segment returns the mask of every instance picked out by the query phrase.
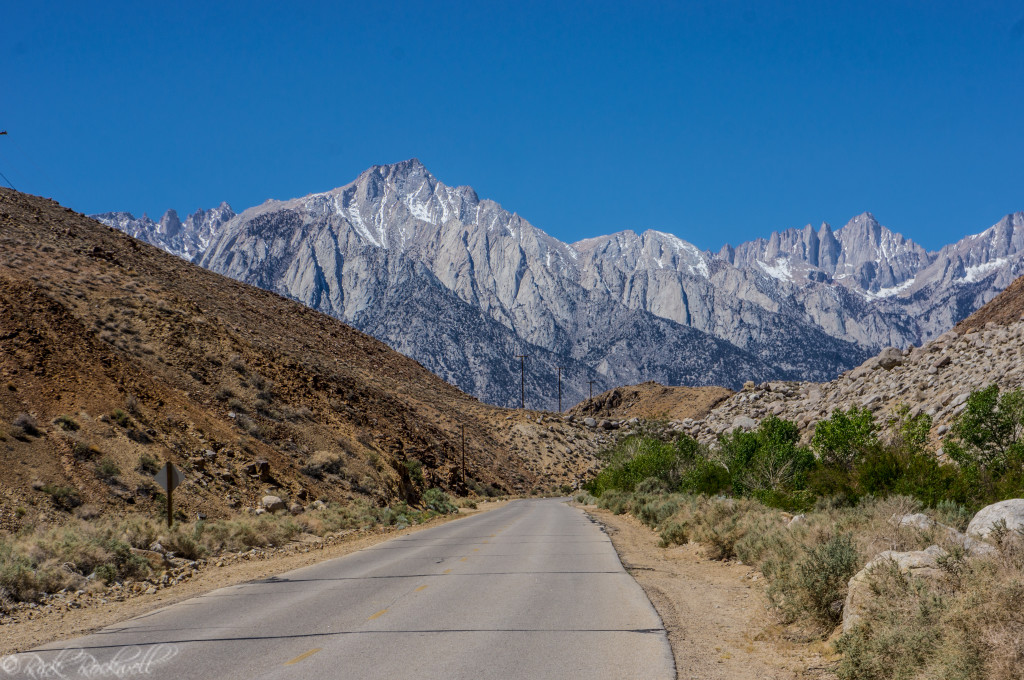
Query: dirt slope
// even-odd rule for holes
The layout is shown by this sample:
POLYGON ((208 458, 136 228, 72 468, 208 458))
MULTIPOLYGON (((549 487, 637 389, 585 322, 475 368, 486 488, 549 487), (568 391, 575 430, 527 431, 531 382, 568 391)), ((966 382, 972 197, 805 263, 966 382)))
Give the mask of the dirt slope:
POLYGON ((1003 291, 973 314, 956 325, 953 329, 960 334, 965 334, 972 330, 982 330, 987 323, 992 322, 1003 327, 1024 319, 1024 277, 1020 277, 1014 281, 1003 291))
POLYGON ((215 275, 42 198, 0 189, 0 527, 14 529, 31 519, 56 520, 67 513, 58 507, 61 486, 98 512, 151 508, 156 487, 139 467, 144 458, 173 461, 186 472, 186 482, 176 497, 184 513, 217 516, 255 505, 268 490, 292 503, 370 496, 382 503, 399 497, 415 502, 421 489, 433 484, 461 494, 461 425, 466 427, 469 487, 521 491, 566 484, 591 467, 598 435, 548 414, 505 410, 483 404, 432 375, 419 364, 339 322, 279 296, 215 275))
POLYGON ((616 388, 584 401, 573 408, 570 413, 577 417, 624 419, 630 418, 676 420, 703 418, 715 405, 733 394, 731 390, 719 387, 701 387, 667 386, 652 381, 641 384, 616 388))

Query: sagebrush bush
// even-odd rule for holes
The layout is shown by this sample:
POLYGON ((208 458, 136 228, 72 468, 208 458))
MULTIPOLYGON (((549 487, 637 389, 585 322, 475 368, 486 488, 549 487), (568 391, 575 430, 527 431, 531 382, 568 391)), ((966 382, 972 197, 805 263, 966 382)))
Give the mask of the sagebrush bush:
POLYGON ((326 474, 340 474, 344 468, 344 457, 337 451, 319 450, 314 453, 301 469, 303 473, 314 478, 321 479, 326 474))
POLYGON ((439 488, 433 487, 424 492, 423 497, 423 502, 426 508, 441 514, 450 514, 457 513, 458 509, 454 504, 450 496, 439 488))
POLYGON ((12 420, 13 432, 13 436, 39 436, 40 432, 38 427, 38 423, 34 417, 27 413, 20 413, 12 420))

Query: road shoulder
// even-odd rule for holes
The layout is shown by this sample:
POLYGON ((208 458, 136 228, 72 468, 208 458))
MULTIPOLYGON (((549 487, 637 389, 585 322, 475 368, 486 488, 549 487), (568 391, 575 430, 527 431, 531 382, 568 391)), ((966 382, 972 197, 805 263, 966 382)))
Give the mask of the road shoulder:
POLYGON ((706 559, 696 544, 666 548, 658 547, 658 535, 630 515, 618 515, 586 505, 584 510, 604 526, 625 568, 646 592, 662 619, 675 657, 678 678, 708 680, 784 680, 833 677, 826 671, 828 651, 824 643, 798 643, 785 640, 783 629, 770 617, 761 576, 756 570, 742 564, 717 562, 706 559))
POLYGON ((435 518, 423 524, 397 530, 387 526, 328 537, 316 542, 294 542, 276 549, 253 550, 246 553, 222 555, 210 559, 205 566, 193 569, 190 578, 151 594, 108 591, 69 600, 65 603, 39 606, 20 612, 16 618, 5 617, 0 628, 0 656, 22 652, 47 643, 86 635, 103 628, 215 590, 245 582, 261 579, 357 552, 382 542, 504 506, 508 501, 480 502, 476 510, 463 509, 460 514, 435 518))

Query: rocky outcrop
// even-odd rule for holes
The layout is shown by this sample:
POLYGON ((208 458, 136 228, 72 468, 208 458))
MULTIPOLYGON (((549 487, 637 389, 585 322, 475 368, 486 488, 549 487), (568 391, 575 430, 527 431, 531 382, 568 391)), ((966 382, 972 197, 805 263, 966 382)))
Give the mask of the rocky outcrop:
POLYGON ((932 433, 937 439, 947 432, 955 418, 964 410, 969 394, 995 382, 1005 389, 1014 389, 1024 382, 1024 321, 1004 326, 992 324, 964 335, 950 332, 923 346, 901 351, 890 348, 834 380, 824 383, 774 381, 747 384, 743 390, 722 402, 704 420, 677 423, 676 427, 707 443, 726 430, 742 415, 758 421, 770 415, 796 422, 804 432, 805 442, 810 436, 815 423, 828 417, 834 409, 869 408, 881 423, 905 406, 912 415, 926 413, 934 419, 932 433))
POLYGON ((967 527, 967 533, 974 536, 985 538, 991 535, 995 527, 1002 525, 1009 531, 1024 533, 1024 499, 1010 499, 991 505, 987 506, 978 512, 967 527))
POLYGON ((893 551, 882 551, 849 580, 847 597, 844 603, 842 629, 844 633, 849 633, 862 621, 876 595, 872 585, 872 580, 879 570, 889 568, 897 570, 906 578, 914 578, 936 580, 943 576, 937 560, 945 553, 939 546, 934 545, 922 551, 897 552, 893 551))

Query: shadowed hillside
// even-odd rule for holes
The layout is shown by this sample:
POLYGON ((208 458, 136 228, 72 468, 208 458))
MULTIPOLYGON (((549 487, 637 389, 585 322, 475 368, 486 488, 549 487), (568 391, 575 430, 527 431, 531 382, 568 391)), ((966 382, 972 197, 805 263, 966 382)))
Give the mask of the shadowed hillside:
POLYGON ((186 482, 175 497, 184 512, 216 515, 255 506, 268 490, 290 501, 335 500, 367 496, 384 503, 397 498, 416 502, 422 489, 435 485, 462 494, 460 426, 465 425, 468 443, 466 464, 469 490, 525 491, 568 483, 591 466, 597 435, 552 416, 500 409, 479 403, 378 341, 298 303, 203 270, 47 200, 0 189, 0 477, 3 481, 0 522, 9 529, 35 514, 51 520, 78 504, 121 510, 153 504, 158 489, 150 480, 153 466, 169 458, 186 472, 186 482))

